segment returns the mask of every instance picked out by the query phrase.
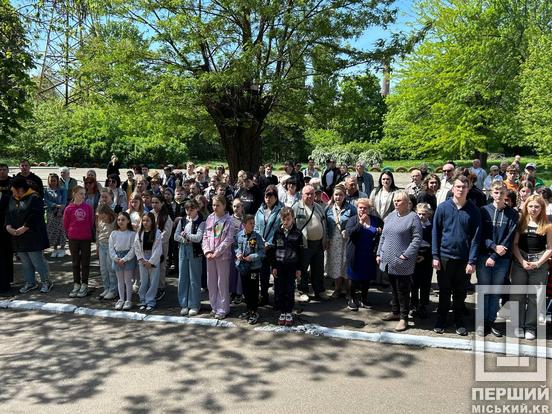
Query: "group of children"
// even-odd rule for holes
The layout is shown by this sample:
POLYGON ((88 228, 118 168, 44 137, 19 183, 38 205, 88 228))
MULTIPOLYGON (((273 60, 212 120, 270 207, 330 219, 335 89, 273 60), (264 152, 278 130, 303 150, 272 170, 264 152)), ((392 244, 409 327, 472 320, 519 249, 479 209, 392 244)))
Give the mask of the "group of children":
POLYGON ((247 311, 240 316, 251 324, 257 323, 258 319, 260 273, 264 258, 268 256, 275 282, 275 302, 281 313, 277 323, 289 326, 293 324, 292 310, 294 305, 295 280, 301 276, 300 268, 302 248, 302 235, 295 226, 293 209, 286 207, 278 211, 280 227, 276 229, 272 245, 265 246, 263 237, 255 231, 255 215, 237 215, 241 208, 234 206, 234 216, 228 213, 226 207, 227 199, 221 195, 212 196, 212 213, 205 217, 201 215, 199 203, 193 198, 184 202, 185 213, 179 218, 173 233, 173 223, 166 210, 165 201, 159 196, 152 196, 150 211, 145 210, 139 197, 130 199, 128 210, 115 213, 108 202, 100 203, 95 213, 89 204, 85 203, 85 190, 77 185, 72 192, 72 199, 64 213, 64 226, 69 242, 73 264, 74 285, 69 297, 85 297, 88 293, 89 266, 92 240, 96 239, 103 289, 100 298, 108 300, 119 298, 115 304, 115 310, 129 310, 133 308, 133 282, 139 281, 139 310, 151 311, 155 308, 166 269, 170 237, 178 244, 178 300, 182 316, 196 316, 200 313, 203 274, 205 265, 211 313, 216 319, 224 319, 230 311, 231 291, 243 290, 247 311), (231 281, 232 270, 236 272, 240 280, 231 281), (241 289, 230 287, 231 283, 241 285, 241 289))

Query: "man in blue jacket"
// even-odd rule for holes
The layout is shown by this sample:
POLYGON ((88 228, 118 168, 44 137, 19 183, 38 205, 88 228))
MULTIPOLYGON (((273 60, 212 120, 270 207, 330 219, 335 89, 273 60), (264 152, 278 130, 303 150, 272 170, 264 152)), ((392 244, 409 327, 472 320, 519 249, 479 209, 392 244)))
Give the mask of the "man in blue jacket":
POLYGON ((439 205, 436 211, 433 225, 432 242, 433 268, 438 271, 439 296, 438 317, 434 330, 437 333, 443 334, 447 323, 447 317, 450 307, 451 293, 453 297, 453 309, 457 335, 465 336, 468 332, 463 321, 464 302, 467 294, 466 274, 470 275, 474 273, 479 251, 479 244, 481 221, 480 210, 472 203, 468 202, 467 195, 469 188, 468 178, 464 176, 457 176, 453 182, 452 192, 453 196, 439 205))

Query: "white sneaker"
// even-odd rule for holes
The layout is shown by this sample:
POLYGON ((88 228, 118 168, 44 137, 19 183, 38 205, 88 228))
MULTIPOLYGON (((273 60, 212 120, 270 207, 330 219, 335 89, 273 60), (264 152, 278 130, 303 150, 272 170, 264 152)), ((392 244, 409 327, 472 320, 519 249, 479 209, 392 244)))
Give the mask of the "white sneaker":
POLYGON ((531 329, 527 329, 525 332, 525 339, 528 340, 534 340, 536 339, 536 335, 535 331, 531 329))
POLYGON ((88 285, 83 283, 80 287, 80 288, 77 294, 77 297, 82 298, 87 296, 88 294, 88 285))
POLYGON ((57 257, 62 258, 65 256, 65 250, 63 249, 59 249, 58 252, 57 257))
POLYGON ((189 314, 189 309, 187 308, 182 308, 180 312, 180 315, 185 316, 189 314))
POLYGON ((118 300, 115 305, 115 307, 114 305, 115 310, 122 310, 124 305, 124 301, 122 300, 118 300))
POLYGON ((122 309, 125 310, 131 310, 133 306, 133 303, 130 301, 125 301, 123 306, 122 309))
POLYGON ((517 338, 524 338, 525 336, 525 332, 523 328, 515 328, 514 331, 514 336, 517 338))
POLYGON ((77 283, 74 283, 74 286, 72 290, 69 294, 69 297, 77 297, 78 292, 80 291, 81 285, 77 283))
POLYGON ((190 317, 198 315, 199 311, 196 309, 190 309, 188 313, 188 317, 189 315, 190 317))
POLYGON ((299 297, 299 302, 306 303, 310 302, 310 297, 306 294, 301 294, 299 297))
POLYGON ((116 293, 112 291, 107 291, 109 292, 106 292, 103 298, 106 300, 112 300, 116 298, 117 296, 117 294, 116 293))
POLYGON ((138 283, 134 283, 133 286, 133 291, 134 293, 138 293, 139 289, 139 287, 138 283))

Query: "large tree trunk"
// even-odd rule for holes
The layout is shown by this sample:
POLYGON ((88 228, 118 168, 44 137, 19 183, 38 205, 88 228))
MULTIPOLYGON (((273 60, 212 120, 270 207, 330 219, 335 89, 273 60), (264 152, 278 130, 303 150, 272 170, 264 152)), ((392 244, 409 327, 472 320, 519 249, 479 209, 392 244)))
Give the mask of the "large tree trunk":
POLYGON ((216 124, 229 166, 230 176, 234 183, 239 170, 253 173, 257 172, 261 161, 261 141, 260 136, 263 128, 263 124, 273 102, 271 97, 267 96, 263 97, 260 92, 248 83, 240 87, 228 88, 215 94, 211 91, 204 96, 207 110, 216 124))
POLYGON ((253 173, 257 173, 261 160, 261 141, 260 137, 261 127, 254 121, 252 125, 244 126, 229 126, 217 123, 217 126, 228 163, 232 181, 235 182, 238 171, 242 170, 253 173))

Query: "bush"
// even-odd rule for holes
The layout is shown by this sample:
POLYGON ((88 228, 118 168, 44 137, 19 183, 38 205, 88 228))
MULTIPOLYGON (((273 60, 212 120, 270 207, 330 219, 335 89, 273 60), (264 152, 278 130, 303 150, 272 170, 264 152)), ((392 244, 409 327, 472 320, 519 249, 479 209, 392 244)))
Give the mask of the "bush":
POLYGON ((373 149, 370 149, 359 154, 357 159, 365 162, 367 167, 372 167, 376 166, 376 167, 381 165, 383 161, 383 156, 381 152, 377 150, 373 149))

